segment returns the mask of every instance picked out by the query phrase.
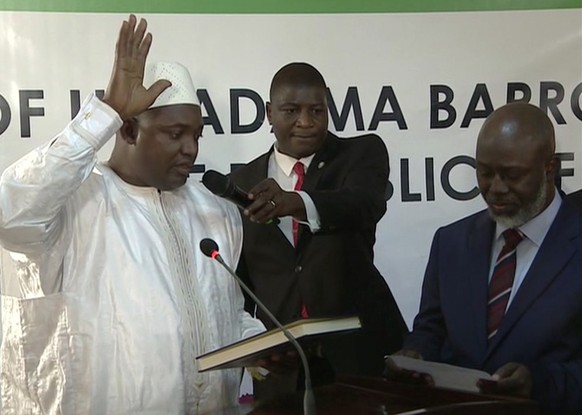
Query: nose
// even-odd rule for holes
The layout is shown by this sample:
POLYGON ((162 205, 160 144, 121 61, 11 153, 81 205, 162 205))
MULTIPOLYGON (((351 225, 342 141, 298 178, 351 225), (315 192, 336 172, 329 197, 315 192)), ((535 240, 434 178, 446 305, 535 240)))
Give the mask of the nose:
POLYGON ((493 178, 489 187, 489 192, 491 192, 499 194, 505 193, 508 191, 508 187, 503 179, 499 174, 495 174, 493 178))
POLYGON ((313 117, 310 111, 306 110, 301 110, 299 113, 296 124, 300 127, 304 128, 308 128, 312 126, 313 126, 313 117))
POLYGON ((198 148, 198 136, 194 137, 185 137, 183 140, 181 148, 181 152, 184 154, 195 158, 197 156, 198 148))

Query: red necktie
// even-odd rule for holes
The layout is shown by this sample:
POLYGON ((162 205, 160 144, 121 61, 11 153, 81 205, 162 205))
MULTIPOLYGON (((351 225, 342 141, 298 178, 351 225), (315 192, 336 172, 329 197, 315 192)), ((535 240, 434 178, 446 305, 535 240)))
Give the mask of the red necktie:
POLYGON ((520 232, 514 229, 508 229, 502 233, 505 243, 497 259, 489 286, 488 301, 488 324, 487 329, 488 339, 490 339, 496 334, 505 313, 511 292, 515 275, 516 263, 516 247, 523 238, 520 232))
MULTIPOLYGON (((297 180, 293 190, 297 191, 301 189, 303 184, 305 173, 303 162, 297 161, 293 167, 293 171, 297 176, 297 180)), ((299 224, 294 218, 292 221, 292 231, 294 246, 296 247, 298 242, 298 238, 299 224)), ((301 313, 301 318, 308 318, 308 313, 305 304, 302 304, 301 313)))
MULTIPOLYGON (((293 171, 297 176, 297 181, 294 188, 295 191, 301 190, 303 183, 305 174, 303 162, 297 161, 293 167, 293 171)), ((297 246, 298 238, 299 224, 294 218, 292 222, 292 227, 293 243, 295 247, 297 246)))

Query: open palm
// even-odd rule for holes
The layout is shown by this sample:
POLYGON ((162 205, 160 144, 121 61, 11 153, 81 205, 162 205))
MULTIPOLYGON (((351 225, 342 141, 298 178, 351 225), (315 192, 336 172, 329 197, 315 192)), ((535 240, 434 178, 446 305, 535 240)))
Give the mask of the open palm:
POLYGON ((139 114, 147 109, 165 89, 172 85, 166 80, 158 80, 150 87, 146 89, 143 84, 145 63, 152 41, 152 34, 146 33, 147 21, 142 18, 136 28, 136 19, 135 15, 130 15, 128 20, 123 22, 119 34, 116 46, 114 66, 109 84, 104 95, 103 101, 112 107, 120 116, 123 121, 139 114))

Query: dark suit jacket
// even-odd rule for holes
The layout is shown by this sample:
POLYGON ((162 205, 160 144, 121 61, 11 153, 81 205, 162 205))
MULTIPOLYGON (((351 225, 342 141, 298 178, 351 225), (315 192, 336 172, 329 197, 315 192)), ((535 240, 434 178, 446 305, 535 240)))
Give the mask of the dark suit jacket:
POLYGON ((566 199, 570 201, 577 206, 582 209, 582 189, 567 195, 566 199))
MULTIPOLYGON (((300 318, 301 303, 305 304, 311 317, 359 315, 364 328, 356 341, 350 342, 344 337, 335 340, 333 345, 324 347, 324 353, 337 372, 381 375, 383 364, 382 356, 401 347, 403 335, 407 329, 400 312, 384 279, 372 262, 376 225, 386 211, 386 190, 389 171, 388 156, 385 145, 377 135, 369 135, 343 140, 329 133, 323 147, 317 152, 306 173, 303 188, 313 200, 321 218, 321 230, 313 235, 307 226, 301 226, 298 245, 296 250, 276 225, 255 224, 244 218, 244 235, 243 252, 238 271, 247 281, 257 295, 281 322, 286 323, 300 318)), ((232 178, 239 187, 247 191, 267 177, 268 161, 273 149, 232 173, 232 178)), ((258 317, 269 327, 273 326, 261 311, 257 311, 258 317)))
POLYGON ((544 409, 554 413, 582 413, 582 213, 568 202, 564 201, 518 292, 509 307, 497 334, 489 345, 486 336, 487 292, 492 240, 496 226, 485 211, 473 215, 438 230, 434 238, 424 280, 420 311, 415 319, 413 331, 404 343, 406 348, 419 351, 428 360, 442 361, 462 366, 480 369, 492 373, 508 362, 523 363, 531 369, 534 381, 533 398, 541 402, 544 409))

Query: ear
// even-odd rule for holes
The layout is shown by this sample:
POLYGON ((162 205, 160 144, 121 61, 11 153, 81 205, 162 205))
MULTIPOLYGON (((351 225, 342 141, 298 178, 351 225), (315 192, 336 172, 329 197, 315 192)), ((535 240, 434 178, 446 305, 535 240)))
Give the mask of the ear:
POLYGON ((268 121, 271 126, 272 124, 271 116, 272 118, 271 109, 271 104, 268 100, 266 103, 266 113, 268 121))
POLYGON ((125 142, 131 145, 135 145, 137 139, 138 133, 139 128, 137 118, 133 117, 124 121, 119 131, 121 136, 125 142))
POLYGON ((546 164, 545 169, 546 177, 548 184, 553 184, 559 189, 561 189, 561 161, 557 155, 553 155, 551 159, 546 164))
POLYGON ((560 159, 556 156, 558 155, 553 155, 551 159, 546 163, 545 168, 546 178, 549 182, 553 182, 556 178, 560 176, 560 170, 561 164, 560 159))

